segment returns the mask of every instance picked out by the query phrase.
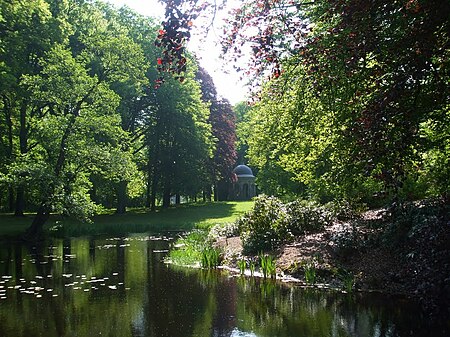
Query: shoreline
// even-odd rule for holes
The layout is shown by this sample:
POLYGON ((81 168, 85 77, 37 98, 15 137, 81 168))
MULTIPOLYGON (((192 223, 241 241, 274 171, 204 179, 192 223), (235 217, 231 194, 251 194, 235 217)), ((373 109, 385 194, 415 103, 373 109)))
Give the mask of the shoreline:
MULTIPOLYGON (((361 219, 346 221, 336 221, 320 232, 306 233, 283 245, 269 254, 276 258, 277 279, 283 282, 296 284, 301 286, 335 290, 343 292, 355 292, 378 293, 390 296, 401 296, 415 301, 421 305, 425 314, 432 317, 450 316, 450 287, 449 250, 446 246, 450 240, 450 227, 443 223, 431 223, 423 227, 422 231, 414 238, 406 237, 401 245, 388 245, 383 240, 383 232, 373 225, 383 221, 380 210, 366 212, 361 219), (305 280, 305 263, 312 263, 317 276, 313 286, 305 280), (345 241, 343 245, 339 240, 348 236, 350 232, 351 246, 345 241)), ((239 260, 256 261, 257 257, 243 255, 243 243, 238 235, 229 237, 216 237, 212 245, 223 252, 222 268, 241 275, 237 264, 239 260)), ((246 272, 250 275, 247 264, 246 272)))

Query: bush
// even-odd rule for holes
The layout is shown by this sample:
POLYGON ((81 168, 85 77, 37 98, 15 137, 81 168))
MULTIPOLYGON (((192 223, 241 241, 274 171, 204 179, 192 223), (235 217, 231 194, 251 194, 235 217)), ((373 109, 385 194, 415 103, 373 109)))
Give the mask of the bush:
POLYGON ((341 221, 354 220, 360 218, 360 214, 367 210, 367 207, 363 204, 355 202, 350 202, 346 200, 337 200, 339 201, 332 202, 328 204, 328 208, 332 211, 334 217, 341 221))
POLYGON ((301 235, 307 232, 313 232, 323 230, 325 226, 333 219, 332 213, 326 206, 322 206, 317 203, 312 201, 298 200, 287 204, 286 209, 288 216, 288 229, 292 235, 301 235))
POLYGON ((352 225, 343 225, 340 230, 332 234, 330 238, 330 241, 333 245, 335 253, 342 257, 346 257, 349 256, 362 247, 363 243, 361 236, 354 222, 352 225))
POLYGON ((255 254, 261 251, 265 252, 278 248, 281 243, 289 239, 291 235, 287 230, 286 221, 287 216, 284 205, 278 198, 261 195, 256 198, 253 209, 237 220, 237 223, 243 244, 244 254, 255 254))
POLYGON ((314 202, 308 201, 293 201, 284 205, 278 198, 261 195, 255 199, 255 203, 253 209, 238 220, 237 224, 243 244, 244 254, 254 254, 260 252, 267 252, 278 248, 280 245, 293 239, 294 235, 301 235, 307 232, 311 232, 323 230, 324 226, 333 220, 333 214, 329 207, 320 205, 314 202))
POLYGON ((396 246, 400 245, 409 239, 412 239, 425 228, 432 224, 445 222, 445 214, 448 214, 449 208, 442 199, 429 199, 418 202, 410 202, 395 204, 388 212, 389 220, 387 228, 384 234, 384 241, 389 244, 396 246))
POLYGON ((239 228, 237 224, 235 223, 222 223, 214 225, 209 231, 208 238, 208 240, 213 241, 219 238, 227 238, 237 236, 239 235, 239 228))

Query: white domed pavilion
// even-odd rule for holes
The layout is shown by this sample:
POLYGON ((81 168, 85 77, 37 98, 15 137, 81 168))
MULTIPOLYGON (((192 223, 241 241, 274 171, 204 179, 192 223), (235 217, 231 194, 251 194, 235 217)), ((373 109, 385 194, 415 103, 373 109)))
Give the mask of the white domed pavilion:
POLYGON ((237 181, 233 185, 233 189, 231 195, 231 200, 249 200, 256 196, 256 192, 255 177, 252 172, 251 168, 245 165, 239 165, 233 169, 233 173, 237 176, 237 181))

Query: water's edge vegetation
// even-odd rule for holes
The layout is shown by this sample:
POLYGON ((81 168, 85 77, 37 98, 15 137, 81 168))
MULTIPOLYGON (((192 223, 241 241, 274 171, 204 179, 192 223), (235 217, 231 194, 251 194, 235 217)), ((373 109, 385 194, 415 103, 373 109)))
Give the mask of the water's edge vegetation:
POLYGON ((448 207, 442 200, 425 200, 421 202, 399 205, 397 209, 382 209, 357 212, 346 205, 338 205, 331 203, 324 205, 303 201, 284 203, 279 199, 262 195, 256 198, 252 209, 234 222, 226 222, 205 228, 197 228, 183 236, 176 242, 168 257, 168 261, 173 264, 206 268, 215 268, 219 266, 241 275, 277 278, 304 286, 337 289, 345 292, 362 291, 379 291, 392 294, 400 294, 417 299, 430 316, 446 311, 446 289, 445 280, 449 278, 447 264, 449 253, 445 243, 449 241, 449 232, 445 224, 448 207), (205 263, 212 254, 216 263, 205 263))

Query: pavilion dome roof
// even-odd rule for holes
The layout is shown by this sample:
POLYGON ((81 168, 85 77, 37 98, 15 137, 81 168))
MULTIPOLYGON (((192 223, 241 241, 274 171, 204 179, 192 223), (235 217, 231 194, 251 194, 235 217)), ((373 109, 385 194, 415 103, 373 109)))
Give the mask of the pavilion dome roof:
POLYGON ((234 168, 233 172, 239 177, 254 177, 253 173, 251 169, 251 168, 245 165, 238 165, 238 166, 234 168))

